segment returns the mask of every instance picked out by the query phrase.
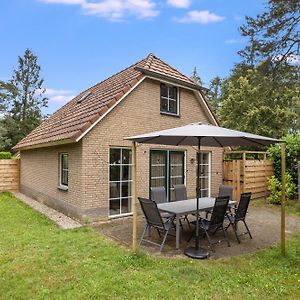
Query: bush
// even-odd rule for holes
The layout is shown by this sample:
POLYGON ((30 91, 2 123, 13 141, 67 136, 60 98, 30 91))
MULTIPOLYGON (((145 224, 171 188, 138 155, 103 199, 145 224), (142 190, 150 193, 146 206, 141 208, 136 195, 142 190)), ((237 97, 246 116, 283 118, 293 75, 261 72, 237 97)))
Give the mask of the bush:
MULTIPOLYGON (((268 182, 268 186, 270 193, 269 197, 266 199, 272 204, 281 204, 282 190, 282 184, 274 175, 269 178, 268 182)), ((286 181, 286 201, 293 200, 295 196, 297 188, 296 184, 292 181, 292 178, 290 174, 286 173, 285 177, 286 181)))
MULTIPOLYGON (((298 179, 296 178, 298 177, 297 172, 297 163, 296 158, 300 153, 300 133, 298 133, 294 135, 290 134, 282 138, 286 143, 286 171, 291 175, 293 183, 297 184, 298 179)), ((281 146, 280 144, 276 144, 271 146, 268 150, 268 154, 271 160, 273 160, 274 164, 274 169, 275 177, 281 181, 281 146)))
POLYGON ((12 154, 9 152, 0 152, 0 159, 11 159, 12 158, 12 154))

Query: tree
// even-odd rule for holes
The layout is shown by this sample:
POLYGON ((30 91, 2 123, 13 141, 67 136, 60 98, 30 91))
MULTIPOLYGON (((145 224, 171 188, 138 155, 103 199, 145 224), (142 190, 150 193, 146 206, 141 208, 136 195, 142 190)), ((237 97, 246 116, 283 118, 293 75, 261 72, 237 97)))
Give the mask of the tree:
POLYGON ((17 91, 15 86, 11 83, 8 82, 8 83, 5 82, 0 80, 0 112, 1 114, 5 113, 5 112, 7 108, 7 99, 11 98, 15 96, 17 91))
POLYGON ((217 76, 210 81, 209 90, 207 94, 208 100, 212 107, 214 112, 218 115, 218 110, 221 104, 221 100, 222 84, 222 79, 218 76, 217 76))
POLYGON ((0 97, 5 104, 5 111, 2 123, 6 130, 6 138, 11 141, 11 146, 13 146, 40 124, 43 116, 41 110, 43 107, 47 107, 48 99, 44 97, 45 89, 42 87, 44 80, 40 78, 40 71, 41 69, 37 62, 37 56, 34 55, 30 49, 26 49, 23 57, 18 57, 18 68, 13 71, 13 77, 6 85, 6 87, 13 87, 13 93, 5 93, 5 96, 1 95, 0 97))
POLYGON ((191 76, 191 79, 195 81, 195 82, 201 86, 203 86, 203 82, 200 77, 197 71, 197 70, 196 66, 195 66, 191 76))
POLYGON ((273 76, 273 64, 272 60, 267 60, 253 68, 244 64, 236 66, 232 73, 223 83, 221 99, 222 104, 219 110, 219 115, 222 125, 229 128, 256 133, 258 134, 280 138, 293 130, 298 131, 300 128, 294 128, 300 116, 294 109, 299 101, 300 94, 299 90, 300 84, 300 68, 296 66, 286 65, 280 66, 280 76, 273 76))
POLYGON ((246 15, 246 24, 240 27, 241 34, 244 36, 249 37, 249 43, 239 54, 246 59, 247 62, 253 65, 256 58, 258 60, 271 58, 277 61, 277 65, 283 62, 288 63, 299 59, 300 41, 300 0, 269 0, 268 3, 267 11, 257 15, 255 19, 246 15))

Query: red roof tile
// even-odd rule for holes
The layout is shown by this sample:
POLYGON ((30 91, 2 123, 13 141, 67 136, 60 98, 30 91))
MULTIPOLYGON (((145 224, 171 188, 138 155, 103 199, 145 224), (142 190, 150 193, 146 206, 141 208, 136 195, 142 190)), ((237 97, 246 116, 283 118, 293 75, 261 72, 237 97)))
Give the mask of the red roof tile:
POLYGON ((19 149, 27 147, 37 147, 43 144, 67 140, 73 142, 81 136, 114 105, 127 93, 135 87, 145 76, 150 71, 152 76, 162 76, 179 81, 183 84, 193 85, 197 89, 201 88, 193 80, 178 71, 152 54, 151 53, 148 57, 140 61, 116 74, 101 82, 91 87, 74 98, 57 111, 29 134, 16 145, 13 149, 19 149))

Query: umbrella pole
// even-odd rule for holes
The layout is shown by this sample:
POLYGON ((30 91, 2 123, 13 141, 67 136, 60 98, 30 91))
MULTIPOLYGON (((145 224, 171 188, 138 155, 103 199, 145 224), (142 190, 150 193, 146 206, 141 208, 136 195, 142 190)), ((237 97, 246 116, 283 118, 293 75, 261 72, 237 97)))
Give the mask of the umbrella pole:
POLYGON ((285 143, 282 143, 281 146, 281 170, 282 186, 282 190, 281 209, 281 255, 284 256, 285 256, 285 211, 286 191, 286 182, 285 178, 286 164, 286 156, 285 143))
POLYGON ((137 213, 136 209, 137 195, 137 180, 136 161, 137 161, 136 156, 136 142, 132 142, 132 155, 133 159, 132 166, 132 178, 133 182, 132 191, 132 211, 133 215, 132 232, 132 251, 135 256, 137 249, 137 223, 137 213))
POLYGON ((201 196, 201 191, 200 170, 200 159, 201 153, 200 155, 201 141, 201 137, 198 137, 198 141, 197 162, 197 172, 196 193, 196 199, 197 203, 196 216, 196 234, 195 247, 189 247, 184 251, 185 255, 186 255, 192 258, 199 259, 204 259, 208 258, 209 254, 209 252, 205 249, 199 247, 200 240, 199 233, 199 199, 201 196))

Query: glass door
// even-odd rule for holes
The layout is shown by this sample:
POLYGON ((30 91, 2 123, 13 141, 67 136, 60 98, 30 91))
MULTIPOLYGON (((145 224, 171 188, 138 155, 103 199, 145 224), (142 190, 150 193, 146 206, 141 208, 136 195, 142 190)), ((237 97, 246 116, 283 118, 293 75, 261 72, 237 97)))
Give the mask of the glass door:
POLYGON ((182 151, 172 151, 150 150, 150 187, 165 187, 167 193, 167 197, 169 201, 175 200, 174 185, 179 184, 184 184, 185 160, 185 153, 182 151))

